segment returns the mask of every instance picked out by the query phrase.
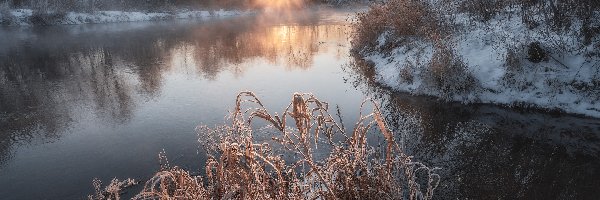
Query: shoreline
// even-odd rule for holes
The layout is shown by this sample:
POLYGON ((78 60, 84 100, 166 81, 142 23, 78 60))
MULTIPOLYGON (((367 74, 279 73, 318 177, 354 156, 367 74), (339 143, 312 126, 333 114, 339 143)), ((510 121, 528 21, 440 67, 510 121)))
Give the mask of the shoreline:
POLYGON ((257 12, 255 11, 227 10, 222 9, 218 10, 181 10, 173 12, 149 12, 127 11, 96 11, 88 13, 82 12, 59 12, 40 14, 35 14, 33 10, 29 9, 16 9, 10 10, 11 16, 7 17, 0 13, 0 26, 8 27, 29 26, 41 26, 64 25, 95 24, 118 23, 129 22, 152 21, 159 21, 179 19, 195 19, 222 18, 247 15, 251 15, 257 12))

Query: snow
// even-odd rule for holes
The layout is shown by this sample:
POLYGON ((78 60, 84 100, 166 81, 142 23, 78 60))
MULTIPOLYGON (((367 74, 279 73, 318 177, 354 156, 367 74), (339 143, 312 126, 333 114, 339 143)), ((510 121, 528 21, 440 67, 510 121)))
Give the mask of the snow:
MULTIPOLYGON (((469 28, 452 37, 454 44, 451 49, 467 66, 469 75, 476 79, 477 86, 466 93, 453 94, 445 100, 460 101, 466 103, 486 103, 506 105, 511 106, 515 105, 557 110, 600 118, 600 61, 595 57, 586 56, 599 44, 597 40, 587 46, 578 41, 576 37, 570 37, 566 34, 560 34, 549 31, 544 31, 546 27, 541 26, 531 30, 521 22, 521 17, 509 17, 505 15, 500 15, 488 22, 488 26, 480 22, 474 22, 465 15, 458 15, 455 21, 469 28), (551 57, 539 63, 530 62, 527 58, 527 45, 535 41, 540 42, 541 46, 550 51, 551 57), (519 65, 516 69, 508 66, 506 60, 506 56, 510 49, 515 52, 519 65)), ((440 89, 427 84, 428 73, 426 72, 434 50, 432 43, 420 40, 416 40, 407 45, 401 45, 388 54, 380 52, 362 52, 365 59, 372 61, 377 82, 398 91, 407 92, 417 95, 429 95, 443 98, 444 94, 440 89), (411 81, 403 79, 401 74, 411 65, 413 66, 409 71, 412 77, 411 81)), ((379 45, 383 45, 386 41, 389 34, 383 33, 378 40, 379 45)), ((575 22, 573 26, 580 26, 575 22)), ((572 28, 579 31, 579 27, 572 28)))
POLYGON ((147 21, 156 20, 167 19, 172 15, 165 13, 154 13, 132 12, 110 11, 101 11, 95 12, 93 14, 69 12, 61 24, 74 24, 97 23, 111 23, 120 22, 143 21, 147 21))
MULTIPOLYGON (((190 19, 213 18, 219 18, 250 14, 253 12, 245 11, 235 11, 225 10, 209 11, 184 10, 180 11, 177 11, 173 13, 159 12, 137 12, 115 11, 97 11, 90 13, 67 12, 63 18, 51 22, 51 24, 85 24, 108 23, 124 22, 147 21, 177 19, 190 19)), ((29 18, 33 16, 33 11, 29 9, 16 9, 10 11, 15 20, 12 24, 21 26, 32 25, 29 18)), ((6 16, 0 16, 0 23, 4 19, 6 19, 6 16)))

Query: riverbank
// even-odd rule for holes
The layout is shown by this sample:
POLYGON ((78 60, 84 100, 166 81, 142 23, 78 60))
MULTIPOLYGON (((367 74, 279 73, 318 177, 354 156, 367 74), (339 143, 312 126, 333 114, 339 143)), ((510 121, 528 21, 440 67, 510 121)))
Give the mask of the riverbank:
POLYGON ((476 0, 460 1, 450 5, 444 5, 428 2, 407 3, 398 0, 374 7, 369 11, 360 15, 355 27, 359 29, 354 34, 353 51, 361 57, 371 62, 375 76, 375 81, 398 91, 419 95, 435 96, 446 101, 457 101, 465 103, 486 103, 540 108, 584 115, 592 117, 600 117, 600 62, 598 51, 600 44, 598 40, 600 20, 597 5, 574 4, 572 8, 556 11, 548 11, 557 5, 541 3, 531 5, 501 1, 487 14, 472 5, 482 5, 476 0))
POLYGON ((229 10, 214 10, 209 11, 203 10, 182 10, 171 12, 144 12, 122 11, 105 11, 83 12, 61 12, 37 13, 30 9, 16 9, 0 13, 0 24, 7 26, 21 26, 44 25, 63 25, 86 24, 113 23, 124 22, 147 21, 153 21, 177 19, 191 19, 214 18, 219 18, 243 15, 249 15, 255 13, 251 11, 229 10))

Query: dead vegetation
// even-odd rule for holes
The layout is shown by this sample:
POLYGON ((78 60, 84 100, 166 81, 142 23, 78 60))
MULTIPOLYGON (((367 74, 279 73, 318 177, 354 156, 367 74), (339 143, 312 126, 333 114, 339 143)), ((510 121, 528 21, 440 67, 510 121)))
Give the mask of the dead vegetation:
POLYGON ((428 83, 428 85, 435 87, 437 91, 441 91, 440 98, 451 101, 454 96, 463 96, 477 87, 477 79, 468 70, 467 66, 459 56, 458 57, 449 44, 441 45, 442 44, 436 46, 435 50, 426 72, 427 74, 425 79, 428 83))
MULTIPOLYGON (((411 157, 405 154, 395 140, 395 136, 388 128, 377 104, 369 99, 362 103, 358 120, 353 129, 346 131, 345 127, 338 120, 328 112, 329 105, 310 94, 294 94, 288 107, 280 114, 269 112, 258 98, 251 92, 242 92, 237 96, 235 109, 231 116, 232 124, 213 128, 199 127, 200 142, 207 147, 209 154, 204 177, 191 175, 181 168, 168 166, 164 154, 161 154, 161 170, 146 182, 143 189, 134 199, 431 199, 440 180, 439 176, 434 173, 435 168, 430 168, 421 163, 412 161, 411 157), (381 133, 386 142, 379 148, 368 143, 369 134, 381 133), (258 130, 273 130, 277 134, 268 142, 258 142, 258 130), (268 125, 261 129, 254 129, 251 125, 265 121, 268 125), (277 148, 286 154, 276 155, 277 148), (366 113, 368 105, 373 107, 366 113), (289 159, 283 155, 292 155, 289 159)), ((118 195, 107 196, 97 195, 89 198, 94 199, 118 199, 118 195)), ((120 184, 111 184, 103 193, 114 194, 114 186, 120 184)))
POLYGON ((402 44, 378 44, 379 37, 383 34, 387 32, 388 40, 385 42, 392 43, 404 43, 404 40, 412 38, 416 39, 437 40, 445 33, 445 26, 442 19, 427 2, 415 0, 391 0, 384 3, 372 5, 369 11, 357 14, 357 18, 354 24, 354 30, 352 34, 352 42, 353 51, 359 52, 362 51, 372 51, 377 46, 382 46, 388 49, 402 44), (399 40, 392 40, 388 38, 394 38, 399 40))
POLYGON ((115 178, 111 182, 111 183, 104 188, 102 188, 102 182, 98 179, 94 179, 92 182, 95 192, 95 194, 91 195, 88 196, 89 199, 120 199, 121 193, 122 190, 137 184, 136 180, 131 179, 127 179, 123 181, 121 181, 115 178))
MULTIPOLYGON (((521 1, 513 0, 464 0, 456 1, 440 0, 436 1, 416 0, 390 0, 383 3, 375 4, 368 11, 358 14, 354 24, 355 28, 352 37, 352 47, 354 51, 360 52, 385 51, 380 49, 373 49, 377 46, 390 47, 396 47, 408 44, 409 39, 414 38, 436 42, 447 40, 448 36, 472 27, 465 27, 453 21, 454 16, 465 14, 470 16, 472 21, 479 21, 484 24, 472 22, 469 26, 494 26, 486 23, 499 15, 504 16, 497 20, 510 20, 510 18, 517 17, 532 30, 537 33, 549 35, 553 33, 568 35, 578 38, 585 46, 590 44, 600 36, 600 23, 598 19, 600 8, 600 2, 593 0, 562 0, 552 1, 530 0, 521 1), (386 36, 383 41, 396 44, 378 44, 382 36, 386 36)), ((556 45, 555 50, 563 49, 565 45, 557 45, 566 41, 555 41, 556 45)), ((575 48, 568 51, 576 51, 575 48)))
POLYGON ((507 7, 513 7, 517 5, 521 2, 524 4, 528 4, 532 2, 532 0, 525 0, 521 1, 511 0, 464 0, 460 1, 458 10, 461 12, 468 13, 476 19, 483 21, 487 21, 491 19, 507 7))
POLYGON ((11 13, 10 9, 11 5, 7 2, 0 2, 0 25, 14 25, 12 24, 16 23, 16 19, 14 15, 11 13))

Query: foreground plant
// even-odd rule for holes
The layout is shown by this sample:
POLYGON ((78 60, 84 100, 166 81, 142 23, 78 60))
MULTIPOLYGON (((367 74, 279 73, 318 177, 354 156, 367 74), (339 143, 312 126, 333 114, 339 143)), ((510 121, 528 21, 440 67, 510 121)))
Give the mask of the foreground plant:
MULTIPOLYGON (((145 183, 143 190, 133 199, 431 199, 441 177, 434 173, 435 168, 430 168, 420 163, 412 161, 411 157, 405 154, 395 141, 394 136, 386 124, 377 104, 370 100, 362 102, 358 120, 351 131, 346 131, 338 111, 339 123, 328 111, 328 104, 319 100, 311 94, 294 93, 291 102, 281 114, 270 113, 252 92, 241 92, 236 99, 236 107, 231 116, 232 124, 215 128, 199 127, 200 142, 206 146, 209 152, 209 158, 206 162, 206 177, 194 176, 181 168, 168 166, 168 162, 161 162, 161 171, 145 183), (385 139, 382 150, 367 143, 369 133, 381 133, 385 139), (278 135, 268 142, 259 143, 255 133, 259 130, 263 132, 270 130, 278 135), (260 129, 251 128, 256 118, 269 124, 260 129), (367 114, 362 113, 367 102, 372 104, 372 110, 367 114), (282 151, 290 158, 275 154, 278 148, 282 151)), ((110 185, 109 197, 98 195, 102 198, 119 198, 114 188, 115 184, 110 185)), ((162 160, 167 161, 163 151, 159 156, 162 160)))

